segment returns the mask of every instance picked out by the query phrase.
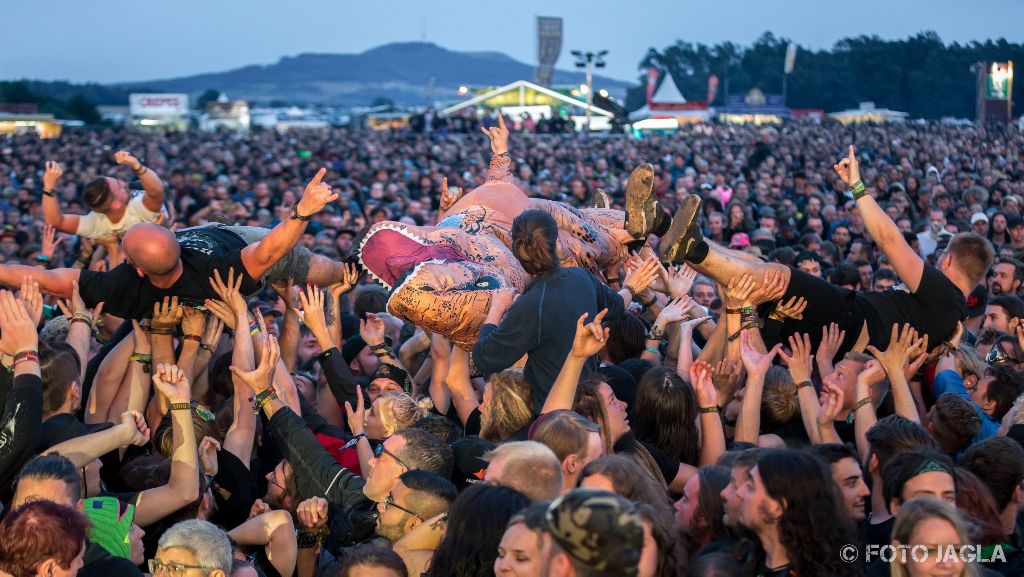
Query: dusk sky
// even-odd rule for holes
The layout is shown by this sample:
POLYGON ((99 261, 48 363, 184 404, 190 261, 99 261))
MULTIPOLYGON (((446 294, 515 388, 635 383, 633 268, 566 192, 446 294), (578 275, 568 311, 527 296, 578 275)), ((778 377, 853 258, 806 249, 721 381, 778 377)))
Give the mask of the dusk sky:
POLYGON ((362 2, 335 0, 161 1, 157 2, 36 0, 4 3, 0 79, 31 79, 112 82, 158 79, 225 70, 251 64, 267 64, 301 52, 356 53, 390 42, 425 40, 459 51, 500 51, 526 63, 536 63, 535 16, 563 16, 565 36, 558 68, 568 69, 574 64, 569 49, 609 49, 607 75, 627 80, 637 79, 637 64, 650 46, 661 48, 679 39, 711 43, 727 40, 748 45, 766 29, 815 49, 830 47, 838 38, 867 34, 896 39, 927 30, 935 30, 945 42, 1003 38, 1016 42, 1024 41, 1024 3, 1020 0, 859 0, 850 3, 831 0, 734 0, 727 2, 672 0, 637 2, 585 2, 577 0, 492 2, 385 0, 362 2))

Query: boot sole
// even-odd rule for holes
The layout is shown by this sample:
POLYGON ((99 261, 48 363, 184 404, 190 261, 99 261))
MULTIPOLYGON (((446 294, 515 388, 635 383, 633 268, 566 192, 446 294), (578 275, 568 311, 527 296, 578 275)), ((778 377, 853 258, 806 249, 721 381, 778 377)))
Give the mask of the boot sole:
POLYGON ((635 239, 644 239, 653 228, 656 215, 653 200, 653 166, 645 163, 634 169, 629 178, 626 185, 625 228, 635 239))
POLYGON ((677 264, 684 262, 687 253, 692 240, 687 238, 687 234, 695 222, 699 213, 700 199, 697 195, 689 195, 684 200, 674 216, 668 231, 662 239, 659 252, 662 262, 677 264))
POLYGON ((606 209, 611 207, 610 199, 605 191, 598 187, 594 192, 592 204, 591 208, 606 209))

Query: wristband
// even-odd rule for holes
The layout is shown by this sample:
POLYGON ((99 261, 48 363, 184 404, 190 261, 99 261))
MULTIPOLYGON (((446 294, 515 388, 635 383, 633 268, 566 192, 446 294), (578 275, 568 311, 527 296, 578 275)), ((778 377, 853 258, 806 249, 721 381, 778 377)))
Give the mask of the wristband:
POLYGON ((847 424, 852 423, 854 419, 855 413, 864 406, 869 404, 871 400, 870 397, 864 397, 856 403, 851 409, 846 420, 847 424))
POLYGON ((180 403, 171 403, 169 407, 171 411, 180 410, 187 410, 191 411, 192 407, 191 402, 182 402, 180 403))
POLYGON ((189 340, 194 341, 200 343, 202 343, 202 338, 198 335, 189 334, 185 334, 182 338, 184 339, 182 340, 189 340))
POLYGON ((631 300, 636 301, 638 301, 638 295, 636 291, 630 286, 627 284, 623 286, 630 294, 631 296, 631 300))
POLYGON ((852 196, 855 201, 866 195, 867 195, 867 189, 863 181, 858 180, 855 184, 851 191, 852 196))
POLYGON ((25 350, 14 355, 13 359, 12 368, 16 367, 20 362, 33 362, 38 364, 39 360, 38 352, 34 350, 25 350))
POLYGON ((712 406, 710 407, 700 407, 700 413, 703 414, 720 413, 720 406, 712 406))
POLYGON ((132 171, 137 175, 140 176, 148 171, 148 168, 144 165, 140 164, 140 168, 132 171))
POLYGON ((266 404, 272 400, 279 398, 276 392, 273 388, 269 388, 249 398, 252 403, 252 406, 255 413, 258 414, 265 404, 266 404))
POLYGON ((774 309, 768 316, 769 319, 779 322, 785 322, 785 317, 776 311, 774 309))
POLYGON ((39 262, 43 263, 48 264, 52 261, 51 260, 49 256, 43 254, 39 254, 36 258, 39 262))
POLYGON ((151 326, 149 330, 151 335, 156 335, 169 336, 173 335, 173 328, 157 328, 151 326))
POLYGON ((130 362, 139 362, 145 364, 149 364, 152 362, 152 358, 151 354, 133 353, 130 357, 130 362))
POLYGON ((812 382, 808 380, 809 381, 803 381, 796 385, 796 391, 798 395, 801 388, 807 387, 814 388, 814 386, 812 382))
POLYGON ((293 220, 299 220, 305 222, 309 221, 313 215, 308 215, 304 216, 300 215, 297 211, 297 207, 293 209, 290 218, 293 220))
POLYGON ((726 313, 729 314, 739 315, 743 313, 743 308, 741 307, 739 308, 726 308, 726 313))
POLYGON ((44 189, 41 191, 44 196, 47 196, 52 198, 56 198, 56 194, 55 191, 48 191, 44 189))
POLYGON ((647 339, 652 340, 661 341, 665 336, 665 331, 655 324, 651 328, 648 334, 647 339))
POLYGON ((366 438, 365 431, 352 437, 340 450, 343 451, 350 448, 354 447, 358 442, 361 438, 366 438))
POLYGON ((82 323, 86 323, 89 327, 91 329, 93 325, 93 321, 91 317, 85 314, 86 313, 76 312, 69 320, 70 323, 74 323, 78 322, 82 323))
POLYGON ((255 321, 251 321, 249 325, 249 331, 251 336, 254 336, 260 332, 259 325, 255 321))
POLYGON ((660 355, 660 351, 657 349, 650 347, 645 347, 645 351, 660 355))

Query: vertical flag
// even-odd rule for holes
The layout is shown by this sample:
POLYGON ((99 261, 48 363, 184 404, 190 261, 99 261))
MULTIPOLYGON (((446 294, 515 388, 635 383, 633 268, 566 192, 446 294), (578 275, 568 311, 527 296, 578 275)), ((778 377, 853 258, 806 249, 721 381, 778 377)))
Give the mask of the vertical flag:
POLYGON ((710 106, 716 98, 719 82, 717 75, 713 74, 708 77, 707 104, 710 106))
POLYGON ((653 95, 657 84, 659 74, 657 69, 654 67, 650 67, 648 71, 646 93, 646 101, 649 106, 651 104, 653 95))
POLYGON ((794 68, 796 55, 797 55, 797 46, 795 42, 790 42, 787 48, 785 60, 784 71, 785 74, 791 74, 794 68))
POLYGON ((543 86, 549 86, 551 83, 555 64, 558 59, 562 47, 563 21, 561 17, 537 17, 538 31, 538 65, 534 75, 537 83, 543 86))

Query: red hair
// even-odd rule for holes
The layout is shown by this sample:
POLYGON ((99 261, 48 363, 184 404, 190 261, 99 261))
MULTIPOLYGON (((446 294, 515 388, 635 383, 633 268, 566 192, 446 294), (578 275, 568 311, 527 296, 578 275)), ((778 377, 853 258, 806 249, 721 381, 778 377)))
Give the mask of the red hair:
POLYGON ((33 577, 39 565, 50 558, 63 569, 68 569, 83 550, 89 524, 85 516, 77 510, 48 501, 42 500, 28 503, 11 511, 0 525, 0 570, 7 572, 13 577, 33 577))

